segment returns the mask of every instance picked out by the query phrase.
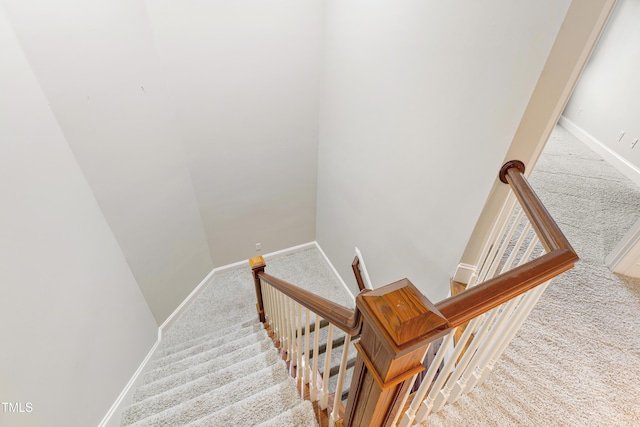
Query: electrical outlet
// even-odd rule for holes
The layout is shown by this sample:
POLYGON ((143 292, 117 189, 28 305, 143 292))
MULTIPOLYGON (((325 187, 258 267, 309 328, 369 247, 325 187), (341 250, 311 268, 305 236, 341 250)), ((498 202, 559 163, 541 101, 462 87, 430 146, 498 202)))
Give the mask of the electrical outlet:
POLYGON ((255 244, 256 250, 256 251, 260 251, 261 249, 261 243, 257 243, 255 244))
POLYGON ((622 130, 619 135, 618 137, 618 141, 621 141, 624 135, 625 135, 625 131, 623 130, 622 130))
POLYGON ((635 148, 635 147, 638 142, 638 138, 635 138, 631 144, 631 149, 635 148))

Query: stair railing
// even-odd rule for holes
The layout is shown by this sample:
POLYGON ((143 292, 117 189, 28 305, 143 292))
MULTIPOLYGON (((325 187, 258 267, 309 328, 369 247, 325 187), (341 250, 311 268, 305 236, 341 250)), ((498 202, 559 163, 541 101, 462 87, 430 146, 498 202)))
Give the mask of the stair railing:
POLYGON ((265 264, 263 257, 257 257, 250 260, 258 302, 257 307, 260 318, 271 335, 277 347, 281 350, 283 358, 288 362, 292 376, 296 378, 301 390, 308 390, 307 398, 329 414, 329 425, 333 426, 340 417, 342 396, 345 375, 348 365, 348 355, 352 338, 360 335, 361 319, 359 310, 348 308, 298 287, 264 272, 265 264), (337 379, 336 389, 334 393, 329 392, 329 384, 335 327, 345 332, 342 352, 343 351, 337 379), (328 323, 327 337, 320 343, 320 328, 324 320, 328 323), (323 375, 319 374, 318 358, 322 349, 325 355, 323 375), (312 332, 314 340, 310 343, 312 332))
MULTIPOLYGON (((469 393, 488 378, 495 364, 523 323, 547 287, 551 278, 570 268, 578 258, 566 239, 533 191, 524 177, 524 164, 514 161, 505 164, 501 170, 500 178, 502 182, 510 184, 513 191, 503 206, 480 256, 481 265, 471 277, 465 291, 435 305, 449 318, 451 328, 422 379, 421 385, 398 424, 403 427, 422 422, 431 413, 438 412, 445 404, 454 402, 463 394, 469 393), (516 287, 526 290, 508 298, 502 303, 465 323, 455 319, 452 306, 477 292, 500 283, 510 281, 522 283, 516 287)), ((510 292, 516 291, 515 285, 510 292)))
MULTIPOLYGON (((356 298, 356 310, 350 310, 266 274, 261 258, 251 260, 256 286, 259 318, 272 330, 277 331, 278 340, 294 363, 307 367, 300 351, 303 334, 298 320, 286 320, 302 318, 300 307, 296 313, 295 302, 335 324, 350 336, 361 330, 361 339, 354 345, 358 353, 344 417, 340 417, 335 403, 329 422, 350 426, 407 426, 421 422, 428 416, 472 390, 488 378, 496 362, 529 314, 552 279, 572 267, 578 259, 576 253, 524 177, 524 165, 518 161, 509 161, 501 168, 499 176, 502 182, 510 185, 512 192, 497 219, 481 254, 481 263, 464 290, 434 305, 407 278, 373 290, 362 290, 356 298), (430 344, 441 338, 443 342, 428 366, 422 366, 430 344), (416 392, 409 396, 418 377, 422 381, 416 392)), ((358 277, 357 264, 354 260, 354 271, 358 277)), ((310 325, 308 314, 305 325, 310 325)))

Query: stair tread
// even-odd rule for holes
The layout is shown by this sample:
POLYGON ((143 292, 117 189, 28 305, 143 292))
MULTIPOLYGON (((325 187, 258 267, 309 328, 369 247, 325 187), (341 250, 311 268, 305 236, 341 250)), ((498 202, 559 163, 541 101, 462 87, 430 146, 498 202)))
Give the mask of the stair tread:
POLYGON ((212 391, 245 377, 247 372, 268 368, 281 360, 276 350, 272 349, 270 357, 266 357, 261 354, 231 365, 212 373, 201 376, 195 379, 144 399, 131 405, 123 412, 122 419, 132 423, 152 415, 152 411, 156 412, 170 408, 201 395, 212 391))
POLYGON ((181 319, 175 323, 163 337, 163 341, 166 346, 173 346, 187 341, 196 340, 205 336, 216 335, 222 336, 234 329, 247 327, 257 322, 255 315, 249 317, 245 314, 238 316, 232 316, 224 319, 224 325, 215 324, 208 320, 191 324, 191 323, 180 322, 181 319))
POLYGON ((300 403, 299 393, 294 379, 288 377, 285 381, 265 389, 260 393, 251 395, 246 398, 231 405, 188 424, 189 427, 239 426, 251 426, 265 422, 293 408, 300 403))
POLYGON ((258 427, 280 427, 284 426, 297 427, 317 427, 314 410, 310 401, 303 401, 294 407, 258 425, 258 427))
POLYGON ((266 343, 265 345, 272 344, 265 330, 256 334, 242 337, 222 345, 181 359, 160 367, 147 371, 144 375, 144 382, 146 383, 153 379, 170 375, 188 369, 192 366, 212 360, 227 353, 236 351, 255 343, 266 343))
MULTIPOLYGON (((247 329, 243 329, 223 337, 219 337, 201 342, 201 343, 163 357, 156 358, 149 363, 149 371, 157 369, 175 362, 195 355, 204 352, 229 344, 241 339, 249 339, 249 337, 261 338, 267 336, 264 329, 253 332, 247 329)), ((256 339, 257 342, 262 339, 256 339)))
POLYGON ((264 390, 274 383, 280 384, 289 379, 284 361, 280 361, 270 366, 247 374, 239 379, 214 390, 203 394, 166 409, 157 412, 134 423, 127 425, 134 426, 161 425, 184 425, 208 416, 213 413, 224 411, 251 396, 259 396, 264 394, 264 390))
POLYGON ((210 341, 216 339, 221 339, 231 334, 241 335, 256 332, 264 328, 262 324, 255 321, 246 326, 239 324, 231 326, 222 330, 194 338, 177 342, 174 338, 173 342, 165 341, 168 338, 164 337, 160 345, 155 354, 153 360, 164 357, 200 344, 203 342, 210 341))
POLYGON ((153 395, 158 394, 193 380, 249 358, 256 356, 272 357, 273 344, 266 339, 265 341, 255 343, 249 346, 190 367, 184 370, 171 375, 163 376, 159 375, 157 379, 138 387, 134 395, 134 401, 140 401, 153 395))

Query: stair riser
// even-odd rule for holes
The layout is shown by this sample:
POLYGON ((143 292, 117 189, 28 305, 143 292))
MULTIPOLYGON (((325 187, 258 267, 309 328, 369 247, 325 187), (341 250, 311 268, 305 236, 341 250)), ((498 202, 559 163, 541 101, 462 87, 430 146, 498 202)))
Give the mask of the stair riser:
POLYGON ((275 349, 270 351, 247 359, 212 374, 202 376, 182 385, 177 386, 166 391, 149 397, 130 406, 123 414, 123 418, 132 423, 152 415, 154 411, 165 410, 203 394, 211 392, 219 388, 245 377, 247 373, 267 368, 281 361, 275 349))

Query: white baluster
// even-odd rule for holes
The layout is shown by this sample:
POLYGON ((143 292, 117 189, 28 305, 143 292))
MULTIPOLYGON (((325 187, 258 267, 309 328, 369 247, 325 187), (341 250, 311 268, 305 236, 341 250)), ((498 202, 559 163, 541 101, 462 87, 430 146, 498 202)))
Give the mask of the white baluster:
POLYGON ((269 310, 268 293, 268 284, 261 280, 261 289, 263 304, 264 321, 263 326, 266 328, 268 325, 269 310))
POLYGON ((332 345, 333 337, 334 325, 329 323, 327 342, 325 356, 325 362, 323 374, 323 378, 322 395, 319 406, 323 410, 327 408, 329 395, 328 386, 330 370, 331 362, 332 345))
POLYGON ((276 341, 280 342, 279 333, 279 305, 278 296, 279 292, 274 288, 272 290, 272 298, 274 313, 273 311, 274 322, 274 326, 272 331, 276 340, 276 341))
POLYGON ((298 308, 296 338, 297 338, 296 345, 296 357, 297 355, 296 364, 296 379, 301 379, 303 375, 304 368, 302 362, 302 355, 303 351, 302 344, 302 306, 296 303, 298 308))
MULTIPOLYGON (((465 384, 467 380, 464 375, 467 370, 471 370, 469 365, 477 350, 485 340, 494 322, 500 311, 501 307, 496 307, 488 313, 482 326, 473 338, 472 342, 465 351, 464 355, 457 365, 455 370, 450 376, 445 387, 441 393, 445 398, 447 403, 453 403, 458 399, 462 392, 462 388, 457 379, 464 379, 465 384)), ((441 406, 437 408, 434 406, 433 411, 436 412, 440 410, 441 406)))
POLYGON ((285 325, 284 312, 285 314, 284 299, 284 295, 279 291, 277 292, 278 306, 278 315, 279 319, 278 330, 278 337, 280 344, 280 348, 282 352, 285 352, 287 343, 286 340, 285 325))
POLYGON ((318 358, 319 344, 320 324, 321 318, 317 313, 315 316, 314 340, 313 353, 313 365, 311 373, 310 400, 315 401, 319 399, 317 391, 318 387, 317 381, 318 377, 318 358))
MULTIPOLYGON (((496 343, 505 332, 505 329, 512 325, 506 323, 510 316, 524 296, 523 295, 512 300, 506 305, 504 310, 492 331, 492 335, 485 341, 489 341, 483 347, 482 351, 474 357, 473 364, 477 363, 472 372, 468 372, 460 383, 464 393, 470 392, 477 382, 487 362, 485 354, 493 354, 498 347, 496 343), (475 378, 474 380, 467 384, 469 378, 475 378)), ((539 242, 539 238, 534 233, 524 253, 518 261, 518 265, 522 265, 528 261, 539 242)), ((509 259, 503 268, 504 272, 513 262, 516 252, 519 252, 525 237, 528 235, 531 229, 531 224, 527 223, 519 241, 509 259)))
POLYGON ((351 336, 346 334, 344 343, 343 350, 336 389, 334 396, 334 400, 332 412, 331 411, 329 422, 329 427, 334 427, 336 422, 339 417, 339 409, 342 404, 341 401, 345 375, 347 368, 349 348, 351 340, 351 336))
POLYGON ((475 385, 474 376, 478 371, 486 362, 487 357, 493 352, 500 338, 504 334, 505 328, 509 327, 509 322, 513 312, 517 307, 524 295, 521 295, 504 304, 500 315, 491 331, 490 335, 482 344, 481 348, 477 350, 472 361, 470 362, 469 367, 458 382, 452 394, 456 393, 458 397, 461 393, 469 393, 475 385))
POLYGON ((456 354, 455 358, 458 359, 462 351, 465 352, 461 359, 457 362, 455 368, 438 394, 433 404, 432 411, 437 413, 449 400, 450 394, 457 380, 463 373, 475 351, 486 335, 497 315, 499 308, 496 308, 485 314, 484 319, 480 328, 476 333, 471 342, 465 350, 465 344, 456 343, 456 347, 460 349, 456 354))
POLYGON ((291 365, 296 366, 297 361, 296 348, 296 327, 297 323, 296 318, 296 311, 294 305, 295 301, 289 297, 289 302, 290 312, 289 316, 290 350, 290 355, 291 365))
POLYGON ((277 296, 277 292, 275 288, 271 287, 270 292, 271 303, 272 309, 272 321, 273 319, 272 328, 272 333, 276 342, 278 339, 278 313, 277 296))
POLYGON ((470 286, 483 282, 490 264, 489 260, 493 260, 500 245, 499 240, 504 236, 509 225, 509 219, 513 218, 516 207, 516 199, 512 192, 510 192, 493 227, 478 259, 481 264, 476 273, 476 280, 472 282, 470 279, 469 287, 470 286))
POLYGON ((437 352, 434 359, 428 369, 417 392, 416 393, 410 406, 403 416, 400 422, 400 426, 404 427, 412 425, 415 418, 422 415, 422 414, 418 412, 431 386, 439 367, 443 361, 446 352, 444 349, 452 345, 454 341, 455 335, 457 328, 454 328, 443 340, 441 346, 437 352))
POLYGON ((273 332, 274 324, 273 313, 274 313, 272 296, 273 294, 273 290, 271 286, 265 283, 266 287, 266 297, 267 303, 265 307, 265 316, 267 320, 267 325, 273 332))
MULTIPOLYGON (((500 271, 502 273, 510 270, 515 259, 526 239, 531 228, 531 224, 527 223, 524 227, 523 231, 520 236, 508 258, 503 267, 500 271)), ((527 249, 529 256, 526 256, 526 252, 519 260, 520 265, 525 263, 530 255, 532 251, 534 246, 529 245, 527 249), (531 249, 531 251, 528 250, 531 249)))
MULTIPOLYGON (((425 404, 420 407, 417 417, 420 416, 419 421, 417 422, 422 422, 426 416, 430 413, 435 403, 446 380, 455 367, 456 362, 464 347, 479 324, 483 316, 479 316, 470 321, 458 342, 455 346, 453 353, 450 358, 446 361, 444 366, 434 383, 427 397, 424 402, 425 404)), ((446 351, 446 347, 442 345, 438 353, 446 351)))
POLYGON ((524 322, 546 289, 550 282, 549 281, 533 289, 527 293, 525 298, 520 305, 508 329, 501 337, 501 341, 498 345, 490 360, 487 364, 476 385, 482 384, 490 375, 495 364, 524 322))
POLYGON ((291 311, 290 298, 286 295, 284 296, 285 310, 285 315, 284 319, 285 323, 285 330, 286 340, 287 344, 285 348, 286 350, 286 361, 291 361, 293 343, 291 338, 292 334, 291 329, 292 329, 291 318, 291 311))
POLYGON ((276 327, 276 323, 277 307, 275 303, 275 289, 271 286, 269 286, 269 290, 270 310, 271 311, 270 318, 270 323, 271 331, 274 336, 276 336, 275 331, 276 327))
POLYGON ((511 223, 507 233, 503 240, 502 240, 494 258, 492 258, 489 268, 487 271, 485 276, 480 278, 481 281, 485 281, 487 277, 490 278, 494 277, 496 271, 508 247, 508 244, 511 240, 517 229, 517 226, 521 221, 524 213, 521 209, 512 223, 511 223))
POLYGON ((303 376, 304 384, 308 384, 310 379, 309 353, 310 347, 309 349, 310 343, 310 310, 305 308, 305 329, 304 352, 304 372, 303 376))
MULTIPOLYGON (((521 295, 504 304, 499 308, 494 309, 492 312, 497 315, 500 310, 499 318, 492 324, 485 322, 485 325, 492 329, 487 328, 483 334, 477 334, 474 338, 475 347, 471 353, 473 357, 467 364, 467 357, 470 353, 467 353, 461 362, 464 363, 464 370, 461 374, 460 378, 453 387, 448 398, 448 403, 452 403, 456 401, 463 392, 468 392, 467 383, 472 376, 483 355, 495 348, 495 342, 503 331, 504 326, 522 298, 521 295)), ((528 222, 524 228, 509 257, 500 272, 510 269, 529 233, 531 226, 528 222)), ((537 237, 534 235, 527 248, 518 261, 519 266, 526 263, 538 242, 537 237)), ((457 377, 456 375, 451 375, 446 386, 450 386, 457 377)), ((460 364, 456 369, 457 372, 460 368, 460 364)), ((470 347, 467 352, 471 351, 470 347)))

